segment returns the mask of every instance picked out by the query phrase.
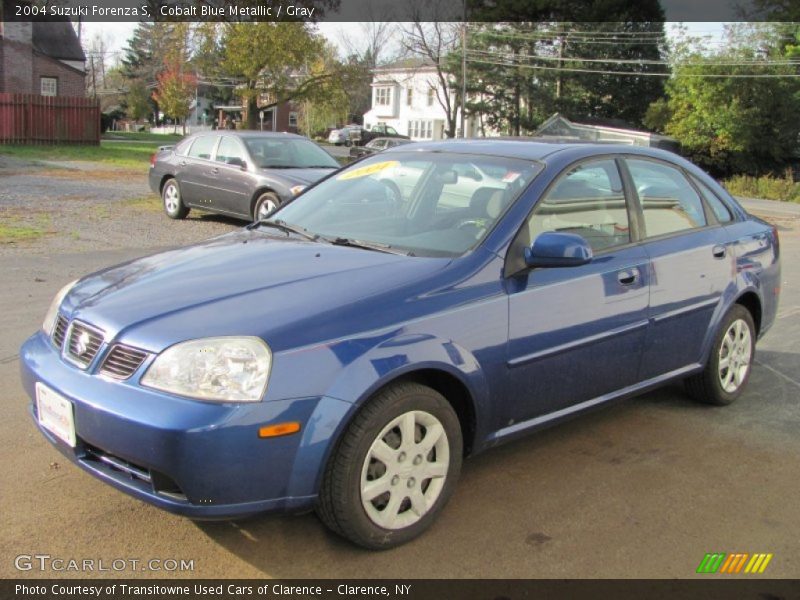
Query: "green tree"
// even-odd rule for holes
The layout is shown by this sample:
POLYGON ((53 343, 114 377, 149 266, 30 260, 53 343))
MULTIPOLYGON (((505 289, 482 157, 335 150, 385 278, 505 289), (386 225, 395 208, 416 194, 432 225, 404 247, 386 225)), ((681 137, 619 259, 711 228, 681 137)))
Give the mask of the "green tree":
POLYGON ((310 137, 325 130, 328 126, 335 126, 347 119, 349 115, 350 99, 347 91, 361 80, 360 68, 343 65, 338 59, 336 50, 330 43, 325 43, 319 56, 310 62, 307 82, 315 82, 304 92, 304 97, 300 105, 299 130, 310 137), (330 77, 331 73, 340 73, 339 77, 330 77))
POLYGON ((282 100, 294 97, 301 97, 304 90, 308 63, 321 54, 323 45, 321 38, 312 32, 309 25, 299 22, 259 22, 255 23, 226 23, 222 39, 223 54, 222 67, 229 75, 239 78, 242 82, 238 90, 246 105, 248 129, 255 129, 258 111, 257 103, 259 94, 268 94, 276 100, 282 100))
POLYGON ((652 126, 663 126, 663 131, 679 140, 686 153, 698 163, 718 174, 742 173, 755 174, 779 170, 796 154, 800 132, 800 121, 796 118, 800 109, 800 85, 796 66, 776 60, 786 56, 775 46, 776 32, 772 26, 741 26, 731 32, 728 46, 715 53, 695 51, 679 56, 676 60, 674 75, 667 84, 666 111, 663 106, 651 108, 652 126))
POLYGON ((186 64, 173 56, 165 62, 165 67, 157 76, 157 86, 153 94, 153 98, 158 104, 165 115, 175 120, 176 125, 178 121, 183 121, 183 133, 186 133, 185 120, 190 112, 193 99, 195 95, 197 82, 194 74, 185 70, 186 64))
POLYGON ((188 37, 189 25, 185 23, 152 22, 141 22, 137 26, 127 44, 120 62, 121 73, 129 90, 125 102, 127 113, 131 113, 130 106, 132 102, 138 105, 132 112, 143 116, 158 113, 158 108, 150 93, 144 94, 148 107, 146 111, 141 111, 142 89, 151 90, 155 87, 158 75, 164 67, 165 60, 179 53, 185 60, 189 55, 188 37))
MULTIPOLYGON (((487 125, 515 135, 532 132, 548 117, 559 110, 572 118, 593 117, 622 119, 636 125, 641 124, 650 104, 663 95, 663 78, 653 75, 666 70, 662 62, 665 56, 664 14, 657 0, 645 0, 632 4, 623 0, 549 0, 545 1, 497 0, 491 4, 470 0, 470 19, 489 21, 471 28, 468 49, 467 90, 469 98, 468 112, 479 117, 487 125), (506 22, 493 22, 496 14, 502 14, 506 22)), ((461 50, 457 48, 449 60, 451 73, 460 73, 461 50)))

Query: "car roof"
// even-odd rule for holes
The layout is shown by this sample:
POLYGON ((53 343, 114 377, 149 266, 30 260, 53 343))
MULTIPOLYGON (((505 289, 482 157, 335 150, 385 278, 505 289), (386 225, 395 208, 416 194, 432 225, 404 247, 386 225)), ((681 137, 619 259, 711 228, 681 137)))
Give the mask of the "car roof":
POLYGON ((222 129, 210 131, 199 132, 188 137, 199 137, 205 135, 228 135, 241 138, 284 138, 307 139, 306 137, 296 134, 285 132, 260 131, 250 130, 241 131, 235 130, 227 130, 222 129))
POLYGON ((637 154, 674 161, 680 161, 680 157, 674 153, 658 149, 609 143, 580 143, 538 138, 521 138, 478 138, 456 139, 432 142, 416 142, 413 146, 405 145, 385 150, 386 153, 418 151, 423 152, 447 152, 504 157, 528 160, 544 161, 554 154, 569 153, 576 157, 606 154, 637 154))

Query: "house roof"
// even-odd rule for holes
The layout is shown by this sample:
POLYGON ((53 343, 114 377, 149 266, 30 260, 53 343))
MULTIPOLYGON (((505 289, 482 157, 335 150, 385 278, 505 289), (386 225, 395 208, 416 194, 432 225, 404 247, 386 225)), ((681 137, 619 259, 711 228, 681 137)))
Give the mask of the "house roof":
POLYGON ((537 128, 537 134, 545 133, 550 126, 560 121, 571 127, 586 128, 598 130, 611 130, 630 135, 641 136, 648 136, 654 138, 667 138, 656 133, 640 129, 629 123, 620 119, 581 116, 573 120, 560 113, 555 113, 537 128))
POLYGON ((434 61, 427 57, 414 57, 410 58, 403 58, 387 64, 379 66, 375 68, 376 72, 386 71, 407 70, 424 69, 436 67, 434 61))
POLYGON ((38 21, 33 22, 32 44, 35 50, 49 57, 62 60, 79 61, 85 61, 86 57, 76 33, 69 20, 48 22, 38 21))

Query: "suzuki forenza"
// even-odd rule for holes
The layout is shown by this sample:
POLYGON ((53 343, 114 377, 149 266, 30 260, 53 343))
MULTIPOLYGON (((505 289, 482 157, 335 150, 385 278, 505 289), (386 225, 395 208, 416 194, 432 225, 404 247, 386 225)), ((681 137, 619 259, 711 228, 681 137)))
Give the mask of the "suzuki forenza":
POLYGON ((81 468, 130 495, 191 518, 231 518, 268 511, 316 511, 329 528, 368 548, 387 548, 408 541, 429 527, 454 491, 464 457, 594 407, 680 378, 696 400, 722 406, 737 399, 749 379, 756 341, 774 322, 779 293, 779 247, 776 229, 746 213, 710 176, 674 154, 648 149, 581 144, 549 144, 518 140, 464 140, 409 145, 386 151, 338 171, 247 228, 188 247, 146 257, 90 275, 63 288, 54 299, 41 328, 21 348, 22 376, 36 423, 48 440, 81 468))

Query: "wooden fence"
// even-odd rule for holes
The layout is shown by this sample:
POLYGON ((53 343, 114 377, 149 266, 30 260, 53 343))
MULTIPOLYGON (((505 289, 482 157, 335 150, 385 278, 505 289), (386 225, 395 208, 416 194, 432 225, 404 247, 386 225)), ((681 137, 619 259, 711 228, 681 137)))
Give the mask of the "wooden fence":
POLYGON ((61 143, 98 145, 100 138, 100 107, 96 100, 78 97, 43 96, 31 94, 0 93, 0 143, 17 144, 54 144, 61 143))

